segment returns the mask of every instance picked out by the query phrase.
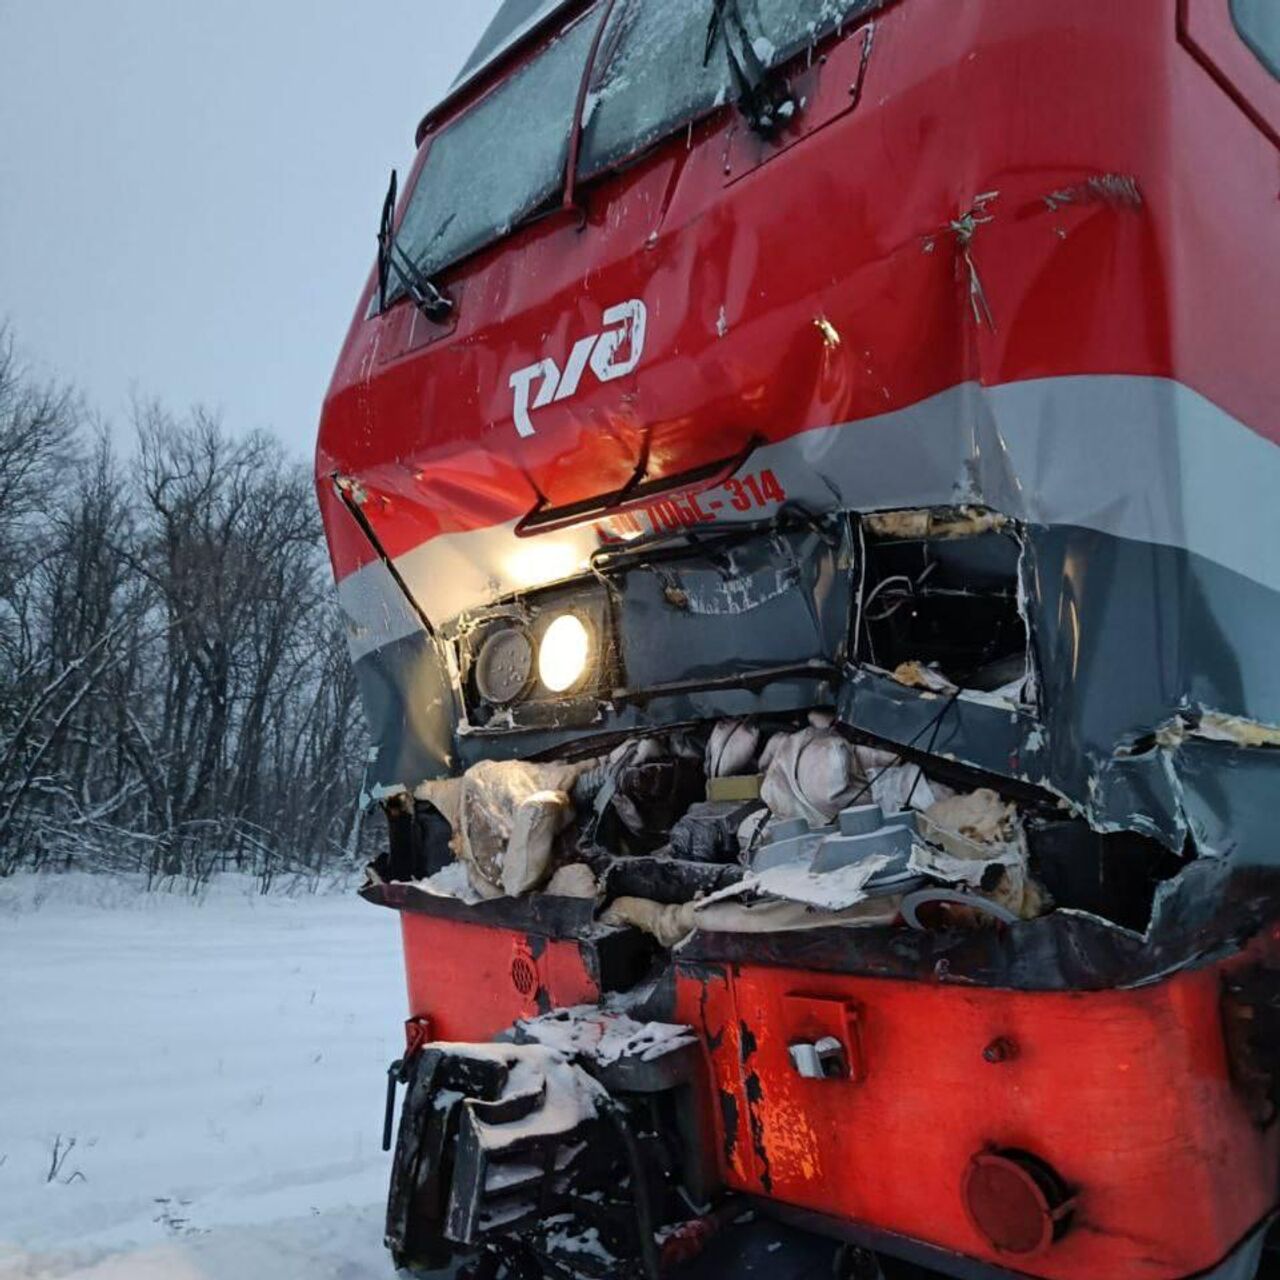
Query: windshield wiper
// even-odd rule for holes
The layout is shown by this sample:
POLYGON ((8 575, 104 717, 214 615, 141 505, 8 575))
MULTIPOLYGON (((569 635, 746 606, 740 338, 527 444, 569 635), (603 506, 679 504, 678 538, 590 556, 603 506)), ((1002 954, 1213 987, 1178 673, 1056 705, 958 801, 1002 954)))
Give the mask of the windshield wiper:
POLYGON ((387 305, 387 289, 390 260, 390 250, 393 234, 393 221, 398 189, 398 171, 392 168, 388 188, 384 199, 377 238, 378 253, 377 258, 377 275, 379 312, 385 312, 387 305))
POLYGON ((434 322, 442 323, 450 317, 455 307, 454 299, 420 269, 400 246, 393 242, 389 247, 388 264, 420 311, 434 322))
POLYGON ((387 306, 389 277, 393 273, 418 308, 432 321, 442 323, 453 313, 454 300, 424 272, 395 241, 393 225, 398 186, 398 173, 393 168, 382 210, 377 240, 378 247, 377 272, 379 311, 384 312, 387 306))
POLYGON ((797 112, 797 104, 789 83, 784 76, 766 67, 757 51, 741 13, 739 0, 713 0, 704 51, 703 65, 707 66, 718 36, 723 38, 730 71, 737 93, 737 104, 751 130, 768 138, 797 112), (734 51, 735 40, 741 52, 734 51))

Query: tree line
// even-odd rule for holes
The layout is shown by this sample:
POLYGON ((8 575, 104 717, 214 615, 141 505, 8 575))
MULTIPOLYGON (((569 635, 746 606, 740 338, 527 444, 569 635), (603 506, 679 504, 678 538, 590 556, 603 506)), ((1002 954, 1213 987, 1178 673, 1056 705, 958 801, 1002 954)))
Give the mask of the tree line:
POLYGON ((330 578, 310 472, 267 433, 234 435, 204 409, 178 417, 157 403, 136 403, 133 449, 123 454, 68 388, 34 378, 19 362, 11 333, 0 328, 0 874, 50 867, 138 871, 153 884, 172 878, 197 886, 216 871, 234 867, 255 874, 264 890, 283 875, 314 875, 359 861, 362 827, 357 798, 368 743, 330 578))

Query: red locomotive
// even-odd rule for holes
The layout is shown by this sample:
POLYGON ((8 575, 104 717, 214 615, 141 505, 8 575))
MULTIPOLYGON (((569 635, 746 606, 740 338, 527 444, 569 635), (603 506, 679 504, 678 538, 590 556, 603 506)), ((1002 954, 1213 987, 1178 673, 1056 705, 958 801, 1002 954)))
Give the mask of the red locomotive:
POLYGON ((388 814, 390 839, 363 892, 402 915, 411 1018, 388 1088, 402 1099, 386 1234, 397 1264, 493 1276, 906 1274, 1236 1280, 1259 1274, 1280 1195, 1280 847, 1271 813, 1280 777, 1280 368, 1280 5, 1253 0, 507 0, 452 92, 422 123, 405 195, 388 192, 377 255, 326 400, 317 453, 317 487, 373 740, 366 790, 388 814))

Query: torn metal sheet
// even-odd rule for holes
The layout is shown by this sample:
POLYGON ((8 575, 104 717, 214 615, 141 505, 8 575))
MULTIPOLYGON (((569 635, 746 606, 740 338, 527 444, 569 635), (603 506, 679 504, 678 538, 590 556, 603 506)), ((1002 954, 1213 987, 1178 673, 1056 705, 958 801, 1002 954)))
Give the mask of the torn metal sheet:
MULTIPOLYGON (((606 215, 585 229, 546 222, 522 244, 520 272, 499 252, 459 264, 456 326, 436 332, 406 311, 359 315, 327 403, 317 469, 339 590, 376 745, 367 794, 384 796, 489 760, 569 760, 603 753, 627 738, 729 718, 798 717, 816 706, 835 710, 842 733, 940 778, 953 765, 1015 795, 1028 788, 1097 835, 1155 840, 1176 866, 1194 857, 1224 860, 1233 872, 1280 861, 1266 827, 1277 782, 1280 685, 1270 640, 1280 628, 1279 421, 1264 375, 1276 288, 1255 289, 1270 263, 1229 233, 1205 184, 1169 180, 1134 112, 1097 114, 1088 137, 1118 135, 1099 163, 1060 165, 1024 155, 989 89, 1006 74, 1026 87, 1028 115, 1062 129, 1060 101, 1097 67, 1088 39, 1063 59, 1071 78, 1028 83, 1018 70, 1025 32, 1007 13, 983 17, 1000 32, 975 64, 962 29, 939 23, 928 57, 916 65, 906 6, 854 6, 785 76, 816 91, 765 147, 714 94, 618 173, 583 168, 606 215), (580 615, 596 646, 590 675, 563 696, 545 697, 535 684, 539 628, 566 611, 580 615), (916 158, 869 183, 857 166, 821 166, 821 194, 789 181, 830 145, 852 155, 891 145, 916 158), (482 642, 515 619, 525 628, 526 685, 478 680, 482 642), (946 65, 967 105, 922 137, 913 103, 946 65), (519 431, 519 374, 547 361, 575 372, 519 431), (527 537, 530 511, 577 505, 591 517, 527 537), (601 516, 592 501, 636 483, 659 485, 652 498, 601 516), (1260 299, 1249 317, 1208 305, 1229 279, 1260 299), (909 562, 874 566, 893 542, 909 562)), ((1272 193, 1248 148, 1215 149, 1233 190, 1272 193)), ((587 113, 589 153, 618 105, 598 94, 587 113)), ((608 49, 597 80, 607 82, 622 46, 608 49)), ((1105 49, 1112 26, 1081 20, 1105 49)), ((678 65, 701 85, 697 50, 678 65)), ((1136 919, 1141 893, 1117 914, 1136 919)))
POLYGON ((882 538, 908 538, 912 539, 970 537, 983 533, 1003 529, 1008 523, 1008 518, 999 512, 972 506, 963 506, 955 508, 922 508, 866 513, 861 522, 869 533, 882 538))
POLYGON ((1138 208, 1144 202, 1136 179, 1133 175, 1115 174, 1090 175, 1081 182, 1052 191, 1043 197, 1045 205, 1052 211, 1071 205, 1085 204, 1095 202, 1138 208))
MULTIPOLYGON (((1076 6, 1067 25, 1055 0, 957 7, 953 0, 605 0, 504 10, 469 83, 428 121, 402 208, 386 210, 381 268, 397 235, 423 266, 417 293, 454 300, 448 318, 368 281, 325 405, 316 473, 341 601, 377 744, 365 792, 384 804, 391 838, 363 893, 400 913, 410 996, 409 1058, 434 1078, 412 1089, 392 1205, 418 1204, 436 1268, 460 1261, 448 1242, 498 1250, 488 1262, 573 1275, 660 1275, 692 1241, 718 1229, 720 1190, 809 1214, 823 1231, 957 1275, 1206 1277, 1251 1269, 1276 1202, 1280 857, 1274 835, 1280 764, 1280 411, 1273 346, 1280 324, 1271 76, 1240 38, 1238 4, 1076 6), (598 1114, 544 1127, 535 1153, 490 1131, 537 1116, 539 1089, 506 1091, 506 1060, 462 1050, 493 1037, 518 1040, 608 1086, 598 1114)), ((388 1222, 397 1257, 419 1256, 402 1229, 412 1214, 388 1222)))
POLYGON ((994 218, 988 207, 999 198, 1000 191, 989 191, 977 196, 966 211, 950 222, 949 228, 954 237, 968 280, 969 301, 975 323, 980 326, 985 325, 994 332, 996 326, 978 268, 973 255, 973 243, 979 228, 992 222, 994 218))

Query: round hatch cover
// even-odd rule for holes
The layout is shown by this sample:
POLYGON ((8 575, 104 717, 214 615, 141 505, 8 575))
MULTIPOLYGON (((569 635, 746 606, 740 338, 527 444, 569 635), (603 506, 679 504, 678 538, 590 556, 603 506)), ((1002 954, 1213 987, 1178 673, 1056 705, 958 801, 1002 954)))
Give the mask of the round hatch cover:
POLYGON ((1024 1256, 1039 1253, 1061 1236, 1069 1225, 1073 1199, 1062 1180, 1048 1164, 1027 1152, 1008 1149, 975 1154, 965 1173, 962 1192, 964 1204, 972 1224, 998 1252, 1024 1256))

